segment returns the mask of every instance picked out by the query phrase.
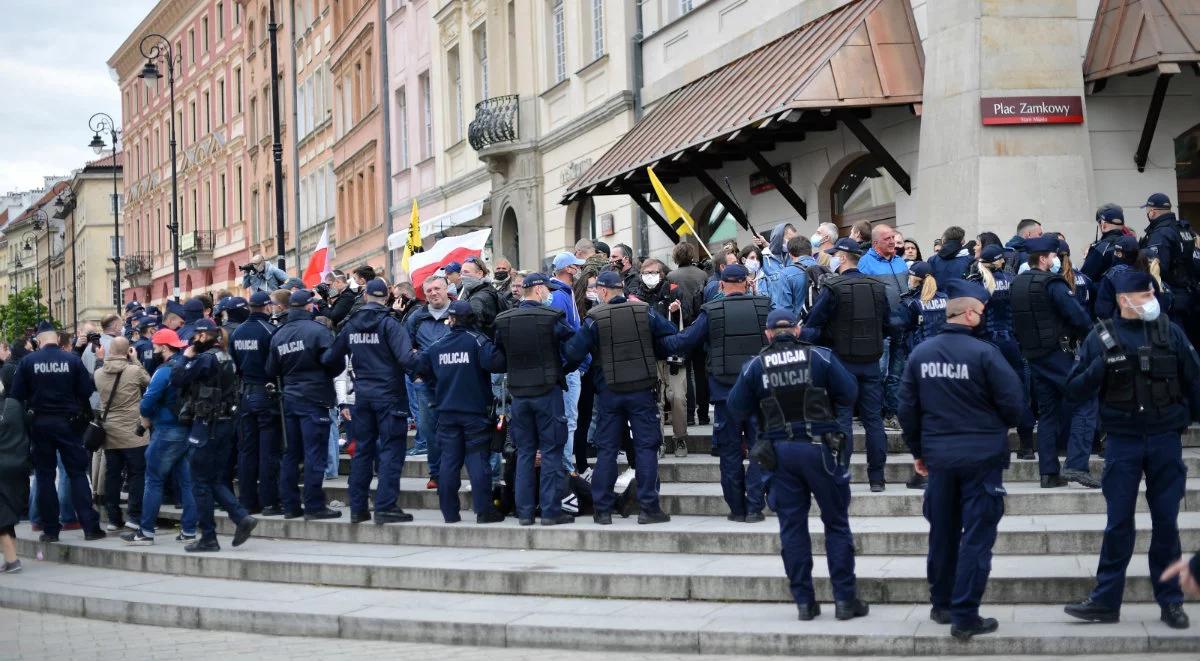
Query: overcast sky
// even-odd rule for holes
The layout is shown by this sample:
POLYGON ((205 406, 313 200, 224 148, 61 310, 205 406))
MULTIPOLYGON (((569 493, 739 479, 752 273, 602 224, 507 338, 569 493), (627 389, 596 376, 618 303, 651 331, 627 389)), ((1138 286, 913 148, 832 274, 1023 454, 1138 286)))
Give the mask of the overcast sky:
POLYGON ((92 137, 87 120, 96 112, 107 112, 120 124, 119 92, 105 62, 155 4, 157 0, 0 0, 4 12, 0 20, 0 193, 40 187, 43 175, 65 175, 98 157, 86 146, 92 137))

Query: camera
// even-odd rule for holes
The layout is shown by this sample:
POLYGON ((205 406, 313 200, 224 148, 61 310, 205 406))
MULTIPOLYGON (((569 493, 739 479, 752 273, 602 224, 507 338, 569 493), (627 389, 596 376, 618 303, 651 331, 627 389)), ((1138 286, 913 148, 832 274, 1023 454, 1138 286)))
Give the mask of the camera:
POLYGON ((239 267, 240 270, 248 273, 257 271, 256 267, 252 264, 244 264, 239 267))
POLYGON ((88 344, 94 345, 98 345, 100 340, 100 332, 89 332, 86 336, 86 340, 88 344))
POLYGON ((331 294, 331 286, 327 283, 322 282, 316 285, 315 290, 318 295, 325 299, 329 299, 331 294))

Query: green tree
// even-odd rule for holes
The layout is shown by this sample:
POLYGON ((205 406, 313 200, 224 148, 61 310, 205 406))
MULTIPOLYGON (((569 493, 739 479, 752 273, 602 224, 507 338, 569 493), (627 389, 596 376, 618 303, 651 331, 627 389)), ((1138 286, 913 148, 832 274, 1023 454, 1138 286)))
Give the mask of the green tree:
MULTIPOLYGON (((37 288, 31 286, 15 294, 11 295, 6 305, 0 305, 0 326, 5 340, 11 343, 25 336, 26 330, 30 328, 35 328, 38 322, 48 318, 48 308, 39 301, 39 292, 37 288)), ((60 324, 55 322, 56 327, 61 328, 60 324)))

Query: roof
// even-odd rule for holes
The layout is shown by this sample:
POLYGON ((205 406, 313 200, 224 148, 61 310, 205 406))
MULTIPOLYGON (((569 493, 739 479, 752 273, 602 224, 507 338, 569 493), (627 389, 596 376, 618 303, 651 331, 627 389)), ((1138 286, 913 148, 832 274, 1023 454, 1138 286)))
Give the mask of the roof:
POLYGON ((19 216, 11 221, 14 223, 20 222, 25 220, 32 216, 35 210, 43 207, 57 197, 61 193, 69 188, 69 183, 66 181, 61 181, 51 188, 19 216))
POLYGON ((914 104, 921 101, 923 78, 923 53, 909 0, 855 0, 741 57, 668 95, 568 189, 567 196, 651 165, 661 159, 727 136, 741 129, 794 110, 914 104))
MULTIPOLYGON (((109 155, 89 162, 84 166, 84 170, 92 169, 111 168, 114 160, 113 155, 109 155)), ((122 150, 117 152, 115 160, 117 168, 122 168, 123 166, 125 152, 122 150)))
POLYGON ((1102 0, 1098 8, 1083 66, 1085 81, 1091 82, 1117 75, 1153 69, 1161 64, 1200 62, 1200 4, 1192 0, 1102 0))

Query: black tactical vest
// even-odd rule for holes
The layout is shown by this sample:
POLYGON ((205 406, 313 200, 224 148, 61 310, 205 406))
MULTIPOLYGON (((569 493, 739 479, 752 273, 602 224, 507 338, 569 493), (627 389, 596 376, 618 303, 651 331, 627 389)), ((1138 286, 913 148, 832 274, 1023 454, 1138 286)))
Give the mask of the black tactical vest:
POLYGON ((542 306, 534 307, 530 306, 505 311, 496 317, 495 323, 497 338, 503 346, 507 362, 508 388, 514 396, 529 397, 540 396, 565 383, 556 333, 556 324, 563 316, 564 312, 542 306))
POLYGON ((707 360, 708 374, 718 382, 730 386, 734 384, 745 362, 757 355, 765 343, 763 330, 770 310, 770 299, 763 296, 735 295, 704 304, 701 308, 708 314, 708 336, 709 352, 707 360))
POLYGON ((760 402, 760 420, 764 431, 774 431, 784 428, 786 424, 835 420, 835 413, 826 389, 811 385, 811 345, 794 341, 775 341, 759 354, 763 369, 763 382, 768 394, 760 402))
POLYGON ((1130 414, 1145 413, 1153 416, 1165 415, 1167 407, 1184 402, 1180 384, 1178 358, 1170 344, 1170 322, 1166 316, 1160 316, 1155 321, 1147 323, 1151 344, 1133 349, 1121 346, 1112 320, 1102 320, 1095 328, 1105 352, 1105 375, 1101 390, 1101 401, 1106 405, 1130 414))
POLYGON ((594 307, 588 314, 596 323, 599 334, 599 359, 608 388, 616 392, 634 392, 651 388, 657 381, 657 368, 652 333, 649 321, 649 306, 642 302, 628 301, 617 304, 607 304, 594 307))
POLYGON ((198 419, 207 420, 230 417, 235 410, 240 397, 238 379, 234 362, 227 353, 214 347, 205 351, 217 359, 218 369, 216 377, 193 383, 182 393, 181 419, 191 420, 198 419))
POLYGON ((831 275, 826 280, 826 285, 832 290, 834 307, 830 320, 825 328, 825 335, 831 347, 840 359, 847 362, 862 363, 877 361, 883 354, 883 327, 885 320, 879 315, 887 313, 887 296, 885 286, 877 280, 870 278, 853 278, 840 275, 831 275))
POLYGON ((1061 315, 1054 308, 1048 294, 1048 288, 1051 282, 1058 280, 1065 282, 1061 275, 1036 269, 1030 269, 1014 279, 1010 286, 1010 298, 1013 317, 1013 328, 1023 356, 1029 359, 1036 359, 1063 349, 1062 341, 1067 334, 1061 315))

